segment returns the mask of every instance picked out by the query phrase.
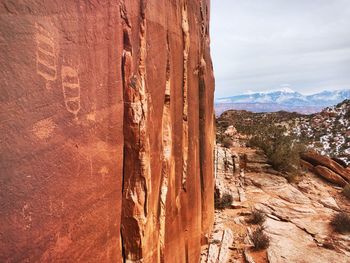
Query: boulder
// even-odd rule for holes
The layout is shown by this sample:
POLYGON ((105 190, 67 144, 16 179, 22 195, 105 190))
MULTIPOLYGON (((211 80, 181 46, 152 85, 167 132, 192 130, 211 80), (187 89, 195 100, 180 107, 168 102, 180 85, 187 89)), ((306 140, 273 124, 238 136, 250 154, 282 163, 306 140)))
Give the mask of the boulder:
POLYGON ((325 179, 330 182, 343 187, 344 186, 348 183, 339 175, 328 168, 320 165, 319 165, 314 168, 314 169, 316 173, 317 174, 325 179))
POLYGON ((339 211, 340 209, 334 198, 330 196, 326 197, 323 197, 320 199, 319 200, 320 203, 326 207, 327 207, 334 210, 339 211))
POLYGON ((321 165, 328 168, 341 176, 350 183, 350 174, 348 170, 338 163, 330 158, 321 155, 315 152, 311 151, 304 153, 301 154, 301 157, 303 160, 308 162, 315 166, 320 165, 321 165))
POLYGON ((245 168, 247 172, 253 172, 260 173, 268 171, 270 168, 271 170, 271 165, 266 163, 255 163, 251 162, 246 164, 246 168, 245 168))
POLYGON ((347 168, 347 163, 343 160, 339 158, 335 157, 332 157, 334 158, 330 158, 333 160, 342 166, 342 167, 347 168))
POLYGON ((233 136, 237 134, 237 131, 235 127, 231 125, 232 126, 230 126, 225 130, 224 134, 229 136, 233 136))

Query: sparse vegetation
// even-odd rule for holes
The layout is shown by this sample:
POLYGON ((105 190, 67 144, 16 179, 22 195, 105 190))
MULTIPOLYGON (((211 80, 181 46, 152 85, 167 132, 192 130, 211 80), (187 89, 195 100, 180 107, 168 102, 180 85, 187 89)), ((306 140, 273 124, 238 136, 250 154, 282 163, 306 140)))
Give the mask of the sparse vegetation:
POLYGON ((214 197, 215 204, 215 209, 219 209, 220 210, 230 207, 233 201, 233 198, 231 194, 229 194, 225 193, 221 198, 216 195, 214 197))
POLYGON ((327 238, 323 243, 323 247, 330 250, 334 250, 335 248, 334 240, 331 238, 327 238))
POLYGON ((264 228, 260 226, 252 233, 251 239, 253 243, 255 249, 258 250, 264 249, 268 248, 270 243, 270 239, 267 234, 264 233, 264 228))
POLYGON ((222 141, 222 143, 223 147, 228 148, 230 148, 232 145, 232 139, 227 136, 225 136, 222 141))
POLYGON ((252 224, 257 224, 261 225, 265 222, 266 218, 266 216, 264 212, 254 209, 251 214, 247 221, 252 224))
POLYGON ((350 216, 348 213, 344 212, 340 212, 333 216, 332 221, 331 219, 331 224, 336 232, 341 233, 350 232, 350 216))
POLYGON ((299 174, 300 172, 299 170, 297 174, 296 172, 290 173, 286 173, 284 176, 287 180, 289 183, 298 183, 296 182, 300 181, 301 176, 300 178, 299 174))
MULTIPOLYGON (((280 111, 268 113, 257 113, 241 110, 229 110, 224 112, 217 120, 218 130, 221 130, 220 125, 225 125, 225 127, 232 125, 235 127, 238 133, 252 137, 258 136, 265 133, 269 129, 278 129, 282 130, 282 134, 293 142, 300 142, 317 151, 336 158, 341 165, 346 166, 350 165, 349 145, 350 139, 348 135, 348 129, 350 117, 350 100, 346 100, 333 107, 329 107, 318 113, 307 115, 280 111)), ((270 140, 270 137, 265 138, 270 140)))
POLYGON ((285 134, 285 129, 281 127, 271 126, 265 128, 251 137, 249 144, 251 146, 260 148, 264 151, 268 158, 271 165, 277 170, 288 174, 287 179, 289 178, 289 181, 293 181, 296 174, 300 173, 301 168, 300 163, 300 152, 304 151, 305 147, 302 143, 295 141, 297 140, 293 137, 285 134))

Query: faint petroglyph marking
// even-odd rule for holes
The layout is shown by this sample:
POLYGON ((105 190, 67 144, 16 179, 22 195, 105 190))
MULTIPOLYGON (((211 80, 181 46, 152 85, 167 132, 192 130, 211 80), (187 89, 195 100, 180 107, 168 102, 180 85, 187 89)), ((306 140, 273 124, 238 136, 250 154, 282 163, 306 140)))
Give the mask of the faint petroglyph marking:
POLYGON ((33 125, 32 131, 37 138, 41 139, 45 139, 49 138, 52 134, 54 130, 57 126, 55 122, 51 119, 53 118, 47 118, 37 122, 33 125))
POLYGON ((22 209, 22 215, 25 222, 25 224, 24 228, 27 230, 29 230, 31 228, 32 224, 32 211, 31 213, 29 205, 25 203, 22 209))
POLYGON ((35 35, 37 46, 36 54, 36 58, 37 74, 43 77, 46 81, 46 88, 50 90, 50 81, 56 80, 57 76, 57 52, 53 35, 42 25, 38 23, 35 23, 36 31, 35 35))
POLYGON ((108 167, 104 166, 102 166, 99 171, 98 173, 103 176, 101 177, 103 178, 107 175, 109 174, 109 170, 108 167))
POLYGON ((76 70, 69 66, 63 66, 61 72, 62 84, 65 106, 68 112, 72 113, 75 117, 75 119, 77 119, 77 115, 80 110, 81 107, 80 102, 80 86, 78 74, 76 70))
POLYGON ((88 114, 87 114, 86 118, 88 119, 86 120, 92 121, 96 121, 96 112, 94 111, 92 112, 88 114))
POLYGON ((92 111, 86 115, 86 119, 89 121, 91 121, 95 122, 96 120, 96 107, 94 104, 92 107, 92 111))

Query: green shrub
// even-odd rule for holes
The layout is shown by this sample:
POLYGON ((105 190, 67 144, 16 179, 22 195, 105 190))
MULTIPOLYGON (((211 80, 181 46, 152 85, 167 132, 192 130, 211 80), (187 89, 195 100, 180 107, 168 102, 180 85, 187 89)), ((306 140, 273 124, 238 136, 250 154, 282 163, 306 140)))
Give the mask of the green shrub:
POLYGON ((261 148, 265 153, 268 157, 269 161, 273 168, 279 171, 287 173, 291 176, 300 172, 301 168, 300 163, 300 152, 305 151, 305 146, 301 143, 297 142, 295 138, 291 136, 285 134, 285 128, 283 127, 270 126, 263 129, 252 136, 249 142, 250 146, 261 148))
POLYGON ((341 212, 334 215, 331 221, 331 225, 332 225, 335 231, 339 233, 350 232, 350 216, 348 213, 344 212, 341 212))
POLYGON ((263 232, 264 228, 262 227, 258 227, 252 234, 251 239, 253 243, 255 249, 258 250, 264 249, 268 248, 270 243, 270 238, 263 232))

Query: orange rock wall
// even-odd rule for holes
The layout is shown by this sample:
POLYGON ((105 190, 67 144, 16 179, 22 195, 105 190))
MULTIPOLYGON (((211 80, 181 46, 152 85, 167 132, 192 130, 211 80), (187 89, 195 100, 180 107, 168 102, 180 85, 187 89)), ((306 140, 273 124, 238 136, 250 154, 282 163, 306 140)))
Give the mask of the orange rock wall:
POLYGON ((0 262, 135 262, 199 262, 201 238, 210 231, 213 220, 213 99, 214 81, 209 49, 209 0, 141 0, 37 1, 33 0, 19 1, 5 0, 0 3, 0 79, 2 83, 0 94, 0 168, 0 262))

